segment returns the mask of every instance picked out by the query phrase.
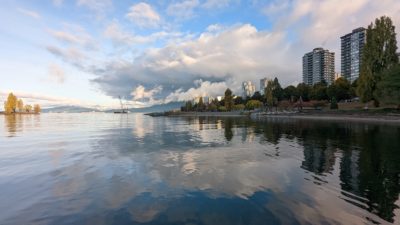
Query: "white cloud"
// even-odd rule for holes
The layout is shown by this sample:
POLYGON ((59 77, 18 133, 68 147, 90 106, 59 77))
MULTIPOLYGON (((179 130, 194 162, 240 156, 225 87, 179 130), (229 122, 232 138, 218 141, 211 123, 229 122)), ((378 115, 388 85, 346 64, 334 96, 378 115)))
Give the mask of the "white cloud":
POLYGON ((390 16, 393 20, 398 30, 400 26, 400 1, 394 0, 377 1, 373 0, 356 0, 352 1, 344 0, 328 0, 324 1, 314 0, 296 0, 292 1, 286 0, 284 1, 275 1, 270 3, 264 8, 264 12, 274 24, 274 31, 288 31, 293 33, 292 36, 296 37, 296 46, 300 46, 293 49, 299 57, 306 52, 320 46, 327 48, 336 53, 336 69, 340 71, 340 37, 358 27, 365 27, 382 15, 390 16))
MULTIPOLYGON (((201 93, 205 90, 209 90, 212 95, 222 95, 226 87, 231 88, 235 94, 240 94, 240 83, 245 80, 251 80, 258 84, 258 80, 266 76, 270 78, 277 77, 283 86, 301 82, 302 64, 301 59, 304 53, 320 46, 327 48, 336 52, 336 64, 339 71, 340 53, 340 36, 360 26, 365 26, 381 15, 388 15, 393 19, 398 30, 400 26, 400 1, 392 0, 381 1, 367 0, 356 0, 349 2, 342 0, 328 0, 324 1, 312 0, 290 0, 286 1, 275 1, 264 6, 264 12, 274 24, 272 30, 259 30, 251 24, 239 24, 231 26, 211 25, 201 34, 180 40, 184 35, 171 37, 169 32, 158 32, 145 36, 139 36, 125 30, 116 22, 111 22, 104 32, 105 36, 117 43, 132 45, 136 43, 150 43, 155 40, 172 38, 163 47, 153 48, 148 48, 141 54, 136 54, 131 58, 127 57, 115 59, 107 58, 100 63, 88 61, 84 54, 79 54, 70 48, 62 49, 49 46, 48 50, 62 59, 96 75, 94 81, 108 96, 130 96, 133 87, 140 87, 136 96, 142 96, 139 91, 146 93, 152 93, 152 97, 146 98, 143 102, 156 102, 174 99, 185 99, 201 93), (201 79, 203 84, 198 86, 194 85, 194 81, 201 79), (163 87, 155 92, 151 92, 155 87, 163 87), (82 59, 76 61, 75 55, 82 59), (211 90, 210 86, 217 87, 211 90)), ((193 10, 201 4, 197 1, 186 0, 169 5, 167 13, 186 18, 193 15, 193 10), (189 9, 183 12, 179 11, 183 9, 189 9)), ((143 101, 136 97, 138 103, 143 101)))
POLYGON ((112 0, 77 0, 77 5, 86 7, 96 13, 98 18, 99 18, 103 17, 105 12, 112 8, 112 0))
POLYGON ((115 20, 109 24, 105 29, 103 33, 105 37, 111 39, 114 45, 118 46, 119 45, 127 45, 146 44, 154 42, 161 39, 168 40, 172 40, 178 38, 184 37, 184 34, 177 32, 171 32, 161 31, 152 33, 146 36, 140 35, 136 35, 132 32, 128 32, 122 28, 120 24, 115 20))
POLYGON ((21 8, 17 8, 17 11, 22 14, 33 18, 36 19, 40 19, 41 17, 42 16, 38 13, 34 11, 21 8))
POLYGON ((45 94, 28 92, 20 91, 14 91, 0 90, 0 99, 6 99, 6 98, 10 92, 11 92, 19 98, 23 99, 24 103, 27 104, 39 104, 43 107, 58 106, 67 105, 84 106, 88 106, 93 105, 93 104, 76 99, 70 98, 60 97, 47 95, 45 94))
POLYGON ((194 9, 200 5, 199 1, 197 0, 185 0, 183 1, 170 4, 167 8, 167 14, 171 16, 173 16, 180 19, 186 19, 190 18, 194 16, 194 9))
POLYGON ((212 9, 221 8, 229 6, 229 4, 233 1, 229 0, 207 0, 202 4, 202 8, 203 7, 207 9, 212 9))
POLYGON ((193 84, 197 86, 192 88, 191 88, 186 91, 179 89, 172 93, 168 95, 165 99, 165 103, 177 101, 185 101, 192 100, 197 97, 217 96, 222 94, 228 87, 228 85, 224 82, 215 82, 213 83, 208 81, 204 81, 200 80, 195 80, 193 84))
POLYGON ((55 64, 50 64, 48 68, 49 79, 52 83, 53 82, 60 84, 63 84, 65 81, 65 73, 63 69, 59 65, 55 64))
POLYGON ((132 6, 126 16, 130 21, 141 27, 157 27, 159 24, 161 20, 160 16, 149 4, 142 2, 141 2, 132 6))
POLYGON ((146 101, 151 101, 154 99, 155 95, 161 92, 162 91, 162 87, 160 86, 158 86, 152 89, 148 90, 143 86, 142 85, 138 85, 131 93, 131 97, 132 96, 134 101, 141 100, 141 101, 148 100, 146 101))
POLYGON ((53 0, 53 4, 58 7, 59 7, 63 4, 64 0, 53 0))
POLYGON ((66 31, 49 30, 49 32, 53 37, 62 42, 70 44, 77 45, 84 48, 92 50, 97 49, 97 45, 94 39, 88 34, 84 31, 75 31, 74 34, 70 32, 66 31))
POLYGON ((81 69, 85 69, 87 64, 86 62, 88 58, 83 52, 76 48, 72 47, 63 49, 58 47, 52 46, 48 46, 47 45, 46 50, 55 56, 59 57, 60 58, 64 61, 73 65, 81 69))
MULTIPOLYGON (((296 67, 300 67, 299 63, 287 67, 287 61, 292 56, 285 42, 285 37, 283 33, 274 33, 259 31, 254 27, 248 24, 219 29, 219 32, 205 32, 196 38, 178 43, 172 43, 163 48, 157 49, 149 49, 142 55, 131 61, 127 60, 109 61, 100 71, 107 71, 103 73, 97 73, 98 77, 94 80, 108 95, 117 96, 117 92, 127 92, 129 87, 141 85, 145 88, 150 88, 157 84, 163 87, 162 91, 158 94, 159 97, 182 98, 189 89, 193 87, 194 81, 202 79, 204 83, 200 90, 204 89, 205 85, 230 81, 225 85, 231 87, 239 95, 241 81, 251 79, 255 81, 262 77, 269 75, 277 75, 283 83, 291 82, 299 76, 296 72, 296 67)), ((222 95, 226 86, 221 89, 217 88, 211 94, 222 95)), ((189 93, 194 93, 192 89, 189 93)))

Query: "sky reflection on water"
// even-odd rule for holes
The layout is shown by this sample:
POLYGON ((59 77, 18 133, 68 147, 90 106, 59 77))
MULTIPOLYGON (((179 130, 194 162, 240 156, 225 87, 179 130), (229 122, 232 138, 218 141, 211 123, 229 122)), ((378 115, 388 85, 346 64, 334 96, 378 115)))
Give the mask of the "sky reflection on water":
POLYGON ((0 189, 0 220, 7 224, 199 224, 333 224, 398 223, 400 219, 399 203, 400 183, 400 130, 398 126, 372 124, 322 122, 298 120, 281 120, 255 121, 237 118, 152 118, 137 114, 124 115, 102 114, 44 114, 23 116, 4 116, 4 120, 0 120, 0 189))

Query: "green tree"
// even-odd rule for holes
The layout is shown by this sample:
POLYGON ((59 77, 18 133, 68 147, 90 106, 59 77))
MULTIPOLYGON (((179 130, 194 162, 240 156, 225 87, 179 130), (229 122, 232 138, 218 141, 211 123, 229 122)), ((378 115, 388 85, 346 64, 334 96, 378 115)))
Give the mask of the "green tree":
POLYGON ((268 80, 267 85, 264 92, 265 94, 265 96, 266 102, 269 108, 273 107, 274 103, 273 88, 274 85, 273 82, 274 81, 268 80))
POLYGON ((193 107, 192 102, 191 101, 187 101, 185 104, 184 109, 184 111, 188 111, 186 112, 192 111, 193 107))
POLYGON ((197 111, 203 111, 205 109, 205 105, 203 101, 203 97, 201 97, 200 96, 199 101, 197 104, 197 111))
POLYGON ((273 93, 272 93, 274 98, 275 98, 277 102, 282 100, 283 98, 283 90, 279 82, 278 78, 275 77, 273 81, 273 93))
POLYGON ((246 109, 251 110, 253 110, 257 108, 261 108, 262 106, 262 102, 258 100, 249 100, 246 104, 246 109))
POLYGON ((296 90, 297 88, 297 94, 299 95, 299 99, 301 96, 303 101, 308 101, 309 99, 310 88, 307 84, 303 83, 299 83, 301 84, 298 84, 296 90))
POLYGON ((330 109, 338 109, 338 106, 337 101, 335 97, 334 96, 331 100, 330 109))
POLYGON ((245 109, 245 105, 243 104, 236 104, 238 105, 234 105, 233 108, 233 109, 237 111, 241 111, 245 109))
POLYGON ((398 56, 396 55, 397 47, 395 28, 392 21, 389 17, 383 16, 376 19, 374 25, 372 22, 368 27, 366 37, 366 43, 363 50, 361 67, 357 90, 357 94, 360 96, 362 102, 367 102, 374 99, 375 106, 379 106, 379 102, 376 96, 377 83, 381 80, 382 74, 383 71, 390 68, 394 65, 398 63, 398 56))
POLYGON ((240 104, 244 104, 245 102, 241 96, 236 96, 236 98, 234 98, 234 104, 236 105, 240 104))
POLYGON ((292 102, 296 100, 297 99, 296 95, 297 97, 297 91, 295 86, 291 85, 283 89, 283 98, 292 102))
POLYGON ((326 100, 328 99, 327 92, 327 87, 325 82, 323 83, 317 83, 313 85, 310 91, 309 98, 315 100, 326 100))
POLYGON ((227 111, 231 111, 234 104, 233 101, 232 91, 228 88, 225 92, 224 103, 224 105, 227 111))
POLYGON ((327 94, 330 99, 332 99, 334 96, 338 101, 345 100, 351 98, 351 86, 350 82, 346 79, 342 77, 341 77, 338 79, 331 85, 327 88, 327 94))
POLYGON ((256 91, 251 98, 253 100, 257 100, 262 101, 262 96, 259 91, 256 91))
POLYGON ((400 110, 400 64, 397 64, 397 65, 384 72, 383 75, 382 79, 379 83, 378 82, 376 95, 379 101, 380 101, 387 104, 396 104, 400 110))

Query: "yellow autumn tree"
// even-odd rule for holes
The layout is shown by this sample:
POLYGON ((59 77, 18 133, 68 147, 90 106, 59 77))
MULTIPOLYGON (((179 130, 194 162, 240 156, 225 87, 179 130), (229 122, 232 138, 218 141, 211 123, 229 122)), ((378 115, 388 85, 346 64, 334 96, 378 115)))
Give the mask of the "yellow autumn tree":
POLYGON ((39 104, 35 104, 34 107, 34 113, 38 114, 39 113, 41 112, 41 108, 39 104))
POLYGON ((21 112, 24 110, 24 104, 22 99, 18 99, 17 104, 18 111, 21 112))
POLYGON ((26 112, 31 112, 32 110, 32 106, 30 105, 25 105, 25 107, 24 107, 26 112))
POLYGON ((10 93, 7 98, 7 100, 4 104, 5 111, 7 114, 14 113, 16 112, 17 104, 17 97, 12 93, 10 93))

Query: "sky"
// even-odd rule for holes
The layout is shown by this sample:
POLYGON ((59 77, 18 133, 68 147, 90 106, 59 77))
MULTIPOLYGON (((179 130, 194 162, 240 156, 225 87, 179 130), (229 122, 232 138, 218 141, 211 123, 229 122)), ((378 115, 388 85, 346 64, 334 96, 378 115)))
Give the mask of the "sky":
POLYGON ((253 81, 258 89, 260 79, 277 77, 283 86, 299 84, 302 80, 302 56, 316 47, 322 47, 335 52, 336 70, 340 73, 340 37, 359 27, 366 27, 378 17, 385 15, 391 17, 399 33, 400 25, 400 0, 215 0, 161 0, 155 1, 107 0, 1 0, 0 8, 0 101, 4 101, 8 93, 12 91, 28 103, 40 103, 44 107, 60 105, 73 105, 102 108, 119 107, 118 95, 131 107, 143 107, 175 101, 185 101, 200 96, 221 96, 227 87, 231 88, 235 94, 240 95, 241 82, 248 80, 253 81))

